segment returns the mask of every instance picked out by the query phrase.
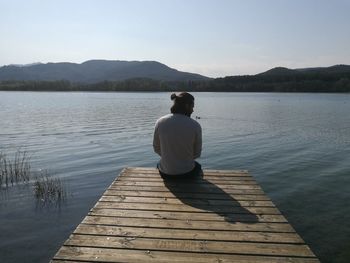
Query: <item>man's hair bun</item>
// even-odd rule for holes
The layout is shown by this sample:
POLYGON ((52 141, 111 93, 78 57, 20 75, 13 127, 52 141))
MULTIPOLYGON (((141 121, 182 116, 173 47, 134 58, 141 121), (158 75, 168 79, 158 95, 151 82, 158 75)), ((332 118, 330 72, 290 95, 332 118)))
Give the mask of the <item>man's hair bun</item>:
POLYGON ((178 96, 174 93, 172 94, 171 95, 171 100, 175 100, 177 97, 178 96))

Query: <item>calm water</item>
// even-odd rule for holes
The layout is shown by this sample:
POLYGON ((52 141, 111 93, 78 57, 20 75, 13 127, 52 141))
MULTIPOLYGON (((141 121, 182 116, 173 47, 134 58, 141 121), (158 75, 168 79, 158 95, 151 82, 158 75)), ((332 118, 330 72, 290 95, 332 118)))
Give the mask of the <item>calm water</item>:
MULTIPOLYGON (((14 187, 0 194, 0 262, 48 262, 72 231, 76 227, 124 166, 154 166, 158 159, 152 150, 152 137, 154 121, 161 115, 167 114, 171 103, 169 93, 66 93, 0 92, 0 152, 11 154, 20 147, 32 154, 32 170, 47 169, 52 174, 63 178, 68 188, 69 194, 67 203, 60 208, 37 208, 31 189, 14 187)), ((194 116, 199 116, 203 131, 203 153, 200 161, 204 168, 223 169, 248 169, 271 198, 323 262, 350 262, 350 94, 294 94, 240 93, 194 93, 196 100, 194 116)))

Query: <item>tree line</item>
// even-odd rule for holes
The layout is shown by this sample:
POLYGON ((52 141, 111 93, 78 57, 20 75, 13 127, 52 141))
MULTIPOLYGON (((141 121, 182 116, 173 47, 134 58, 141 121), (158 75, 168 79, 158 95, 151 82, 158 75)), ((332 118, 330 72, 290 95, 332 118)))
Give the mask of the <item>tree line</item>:
POLYGON ((0 82, 0 90, 7 91, 99 91, 103 92, 132 91, 181 91, 185 90, 189 91, 222 92, 350 92, 350 72, 348 73, 324 73, 302 74, 268 75, 260 74, 258 75, 236 76, 220 78, 204 81, 163 81, 145 78, 137 78, 120 81, 107 81, 89 84, 83 83, 73 83, 65 80, 51 81, 4 81, 0 82))

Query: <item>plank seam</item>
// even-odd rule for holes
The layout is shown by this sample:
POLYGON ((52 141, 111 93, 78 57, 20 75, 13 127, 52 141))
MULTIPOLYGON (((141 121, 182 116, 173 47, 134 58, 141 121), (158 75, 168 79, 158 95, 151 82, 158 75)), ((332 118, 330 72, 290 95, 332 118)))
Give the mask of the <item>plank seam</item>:
MULTIPOLYGON (((119 208, 115 208, 101 207, 97 207, 95 206, 94 208, 102 209, 119 210, 117 211, 123 210, 127 210, 127 211, 131 210, 138 211, 144 211, 163 212, 182 212, 200 214, 213 214, 213 212, 211 211, 203 211, 205 210, 197 211, 190 211, 172 210, 164 210, 146 209, 137 209, 119 208)), ((225 214, 225 216, 235 215, 239 214, 244 215, 248 215, 253 214, 249 212, 245 213, 236 213, 238 212, 231 213, 233 212, 217 211, 224 214, 225 214)), ((258 213, 256 213, 254 214, 259 216, 264 215, 283 215, 280 213, 262 213, 264 214, 258 213)), ((215 214, 218 212, 214 212, 215 214)))
MULTIPOLYGON (((184 250, 169 250, 163 249, 165 250, 154 249, 128 248, 126 249, 128 250, 132 250, 145 251, 146 253, 154 251, 155 252, 174 252, 192 254, 201 254, 222 255, 230 255, 253 256, 257 257, 261 256, 265 257, 286 258, 312 259, 317 258, 314 256, 308 256, 288 255, 282 255, 266 254, 258 253, 254 254, 236 253, 219 252, 199 251, 191 251, 191 252, 184 250)), ((91 246, 87 246, 81 245, 83 246, 71 245, 65 245, 63 246, 70 247, 82 247, 89 248, 104 249, 102 248, 117 250, 125 250, 125 248, 105 247, 91 246)))
POLYGON ((247 233, 245 232, 254 233, 258 233, 285 234, 298 234, 294 231, 295 232, 281 231, 267 231, 259 230, 261 231, 253 230, 244 230, 224 229, 208 229, 206 230, 202 228, 192 228, 172 227, 162 227, 142 226, 128 225, 124 224, 120 224, 114 225, 116 224, 98 223, 89 223, 83 222, 80 224, 95 226, 101 226, 122 227, 129 227, 146 229, 150 228, 151 229, 165 229, 184 230, 188 230, 209 231, 230 232, 234 232, 247 233))
MULTIPOLYGON (((184 204, 178 203, 173 203, 169 204, 162 202, 135 202, 119 201, 101 200, 102 198, 102 196, 98 202, 103 203, 114 203, 133 204, 152 204, 171 205, 176 205, 181 206, 184 204)), ((221 205, 220 203, 220 208, 223 207, 223 208, 230 207, 241 207, 245 208, 249 207, 262 208, 276 208, 276 206, 266 205, 267 206, 263 206, 253 205, 255 206, 247 205, 243 205, 245 206, 239 205, 221 205)), ((203 200, 201 199, 191 199, 194 200, 203 200)), ((210 204, 205 204, 208 206, 210 206, 210 204)), ((252 201, 252 200, 246 200, 248 201, 252 201)), ((238 201, 242 201, 244 200, 240 200, 238 201)), ((254 200, 253 201, 257 201, 258 200, 254 200)), ((215 205, 214 203, 213 206, 215 205)), ((187 205, 190 206, 192 205, 187 205)))
POLYGON ((74 232, 71 235, 95 236, 106 237, 111 237, 132 238, 142 239, 146 240, 148 239, 157 240, 167 240, 186 241, 205 242, 209 242, 216 243, 214 242, 233 243, 241 243, 245 244, 247 243, 252 244, 257 244, 282 245, 286 245, 303 246, 307 246, 305 242, 284 242, 262 241, 250 241, 236 240, 214 239, 200 239, 186 238, 164 237, 144 237, 137 235, 125 235, 119 234, 121 235, 113 234, 102 234, 84 233, 74 232))
MULTIPOLYGON (((141 218, 148 219, 163 220, 167 220, 167 218, 159 217, 134 217, 118 215, 119 216, 112 215, 98 214, 97 212, 91 211, 87 214, 90 216, 98 216, 118 218, 119 217, 124 218, 128 218, 143 219, 141 218), (92 214, 93 213, 95 214, 92 214)), ((223 220, 208 219, 197 219, 194 221, 209 222, 227 222, 223 220)), ((289 225, 290 224, 285 221, 278 222, 274 221, 266 221, 258 223, 268 223, 281 224, 285 224, 289 225)), ((236 220, 239 221, 241 223, 251 223, 253 222, 248 220, 244 221, 240 219, 241 220, 236 220)), ((183 221, 183 219, 181 219, 171 218, 171 220, 183 221)))

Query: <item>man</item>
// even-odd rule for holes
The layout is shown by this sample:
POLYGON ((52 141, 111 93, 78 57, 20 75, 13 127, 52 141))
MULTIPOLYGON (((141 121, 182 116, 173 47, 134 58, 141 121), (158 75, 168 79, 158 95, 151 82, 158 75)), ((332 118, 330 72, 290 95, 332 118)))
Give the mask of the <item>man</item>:
POLYGON ((190 118, 194 107, 194 97, 190 94, 186 92, 183 92, 178 95, 174 94, 171 95, 171 100, 175 101, 171 109, 171 114, 166 115, 157 120, 154 132, 153 147, 155 152, 160 155, 161 159, 158 165, 159 172, 163 177, 190 178, 202 175, 201 165, 194 160, 200 156, 202 147, 202 133, 200 124, 196 121, 190 118))

